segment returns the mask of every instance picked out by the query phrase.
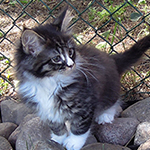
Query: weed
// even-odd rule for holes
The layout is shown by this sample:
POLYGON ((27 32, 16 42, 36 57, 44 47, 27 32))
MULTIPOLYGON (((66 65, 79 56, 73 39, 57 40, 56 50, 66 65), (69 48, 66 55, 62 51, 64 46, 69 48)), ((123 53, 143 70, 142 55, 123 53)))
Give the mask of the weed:
POLYGON ((0 33, 0 38, 4 37, 3 36, 3 33, 1 31, 0 33))
MULTIPOLYGON (((9 5, 14 6, 19 3, 15 0, 11 0, 9 3, 9 5)), ((20 0, 20 3, 25 4, 26 4, 30 1, 28 0, 20 0)))
POLYGON ((0 78, 0 95, 1 95, 5 94, 8 88, 9 84, 9 83, 4 80, 5 79, 0 78))
POLYGON ((146 0, 139 0, 138 3, 139 4, 146 4, 146 0))
POLYGON ((0 95, 3 95, 7 93, 9 89, 10 85, 12 85, 11 81, 9 80, 13 79, 11 77, 11 73, 8 68, 9 68, 10 64, 10 61, 8 57, 7 59, 4 55, 0 54, 0 63, 1 65, 0 72, 1 70, 0 75, 0 95))
POLYGON ((128 4, 124 6, 121 9, 121 7, 124 3, 119 4, 114 6, 113 4, 112 6, 113 2, 114 1, 109 0, 109 6, 108 3, 107 4, 105 0, 104 2, 105 2, 104 6, 109 10, 109 12, 105 9, 104 9, 101 11, 97 10, 99 9, 95 7, 90 7, 89 9, 88 18, 89 16, 89 21, 93 21, 92 22, 93 25, 98 24, 102 24, 107 21, 108 21, 110 17, 110 13, 114 13, 113 16, 118 22, 121 18, 121 20, 125 17, 124 14, 126 10, 126 7, 128 7, 128 4))
POLYGON ((18 3, 16 0, 11 0, 9 3, 9 5, 14 6, 18 3))
POLYGON ((26 0, 21 0, 19 1, 23 4, 26 4, 30 1, 26 0))

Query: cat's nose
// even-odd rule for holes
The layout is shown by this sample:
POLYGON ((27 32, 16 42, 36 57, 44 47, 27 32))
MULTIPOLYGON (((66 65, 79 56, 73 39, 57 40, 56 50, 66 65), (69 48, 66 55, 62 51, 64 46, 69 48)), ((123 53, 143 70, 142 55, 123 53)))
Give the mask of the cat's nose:
POLYGON ((74 64, 74 63, 70 65, 66 65, 68 66, 66 67, 73 68, 74 64))
POLYGON ((67 58, 67 62, 66 63, 68 67, 72 68, 74 66, 74 62, 71 58, 67 58))
POLYGON ((69 63, 66 64, 67 68, 72 70, 74 68, 75 64, 72 60, 72 63, 68 64, 69 63))

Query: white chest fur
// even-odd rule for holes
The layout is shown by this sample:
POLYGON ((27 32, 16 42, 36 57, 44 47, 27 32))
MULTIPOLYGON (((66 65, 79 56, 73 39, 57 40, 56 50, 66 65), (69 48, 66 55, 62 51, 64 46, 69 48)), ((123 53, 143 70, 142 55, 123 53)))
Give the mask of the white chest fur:
POLYGON ((65 115, 60 108, 59 111, 56 107, 55 96, 58 91, 59 90, 63 87, 73 82, 73 78, 70 76, 65 76, 49 77, 44 77, 43 79, 37 78, 28 73, 25 72, 24 75, 27 79, 25 83, 20 84, 19 91, 23 96, 27 98, 30 97, 30 100, 38 104, 37 107, 39 115, 40 116, 42 120, 50 120, 53 122, 58 122, 60 123, 64 121, 65 115), (60 80, 63 79, 63 82, 60 80))

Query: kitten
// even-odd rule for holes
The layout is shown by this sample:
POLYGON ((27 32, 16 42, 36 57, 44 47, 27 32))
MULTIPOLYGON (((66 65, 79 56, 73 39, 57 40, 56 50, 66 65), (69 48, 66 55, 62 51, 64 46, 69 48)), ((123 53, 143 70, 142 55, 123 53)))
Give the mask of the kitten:
POLYGON ((42 120, 50 122, 50 127, 53 132, 51 136, 53 140, 65 146, 69 150, 80 150, 85 143, 90 132, 92 123, 95 121, 99 124, 110 123, 113 121, 118 105, 119 107, 120 80, 121 74, 129 67, 138 60, 141 56, 150 46, 150 36, 145 37, 138 42, 126 52, 110 56, 104 52, 100 51, 97 49, 83 45, 76 45, 70 33, 70 29, 67 29, 68 24, 71 19, 66 8, 66 10, 57 18, 56 18, 52 24, 41 25, 31 29, 24 29, 17 50, 15 57, 16 61, 16 69, 17 73, 16 75, 19 81, 19 87, 18 91, 23 101, 33 107, 38 113, 42 120))

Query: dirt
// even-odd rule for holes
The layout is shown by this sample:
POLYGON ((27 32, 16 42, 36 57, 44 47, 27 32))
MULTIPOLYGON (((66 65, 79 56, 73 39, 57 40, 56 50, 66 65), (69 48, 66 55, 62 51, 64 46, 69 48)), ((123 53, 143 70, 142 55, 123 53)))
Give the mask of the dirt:
MULTIPOLYGON (((74 16, 73 21, 78 20, 74 27, 75 37, 84 44, 88 44, 96 46, 100 43, 105 42, 100 36, 104 37, 109 30, 109 36, 107 40, 110 44, 114 45, 113 49, 118 52, 122 52, 132 46, 135 42, 133 39, 137 40, 149 33, 149 29, 146 23, 140 24, 141 19, 133 23, 130 18, 131 13, 137 11, 130 6, 126 7, 125 13, 117 17, 122 17, 121 22, 122 26, 117 25, 116 30, 115 36, 114 37, 115 26, 115 22, 112 18, 109 23, 103 19, 97 22, 97 16, 92 20, 90 20, 89 15, 91 12, 90 8, 97 8, 97 12, 100 12, 104 9, 98 4, 104 1, 98 1, 99 3, 95 2, 89 9, 88 6, 92 4, 90 0, 69 0, 70 5, 68 6, 74 16), (125 37, 130 29, 133 30, 127 34, 130 35, 121 42, 118 42, 125 37), (107 22, 107 23, 103 28, 98 28, 101 26, 107 22), (90 27, 87 22, 94 25, 90 27), (115 39, 111 44, 113 38, 115 39), (84 10, 87 8, 88 8, 85 12, 84 10), (134 28, 137 24, 137 26, 134 30, 134 28), (79 12, 81 14, 78 16, 79 12), (98 34, 96 36, 95 32, 98 34), (75 10, 72 8, 76 8, 75 10)), ((2 72, 9 64, 13 65, 14 46, 19 38, 24 25, 25 27, 31 28, 39 24, 48 22, 52 22, 55 18, 67 4, 65 1, 55 0, 45 0, 41 1, 35 0, 31 3, 26 7, 27 4, 19 4, 12 0, 5 0, 1 3, 0 18, 0 31, 7 34, 4 36, 0 35, 0 57, 4 55, 11 60, 7 62, 8 59, 4 58, 0 62, 0 72, 2 72), (50 15, 50 11, 52 11, 52 15, 50 15), (61 2, 61 3, 58 7, 57 5, 61 2)), ((144 78, 148 75, 150 64, 149 57, 150 59, 150 51, 147 52, 148 57, 144 56, 138 66, 133 68, 141 75, 130 73, 124 77, 122 81, 123 85, 122 91, 123 94, 134 87, 144 78), (136 78, 136 81, 133 80, 136 78)), ((138 98, 150 96, 150 94, 142 94, 148 91, 150 91, 150 87, 149 78, 133 90, 138 95, 133 98, 138 98)), ((16 84, 13 75, 12 66, 1 74, 3 77, 8 79, 12 84, 16 84), (9 75, 9 80, 8 78, 8 73, 9 75)), ((5 95, 9 95, 14 92, 12 86, 8 85, 7 90, 1 94, 5 95)), ((107 52, 111 52, 109 44, 101 48, 101 50, 105 50, 107 52)), ((139 5, 138 8, 144 15, 144 11, 145 5, 139 5)), ((113 2, 113 6, 119 5, 123 1, 115 0, 113 2)), ((150 19, 150 15, 144 20, 149 21, 150 19)), ((147 10, 146 14, 150 13, 150 9, 147 10)), ((150 2, 147 2, 147 7, 149 6, 150 2)), ((0 88, 1 91, 5 89, 0 88)))

